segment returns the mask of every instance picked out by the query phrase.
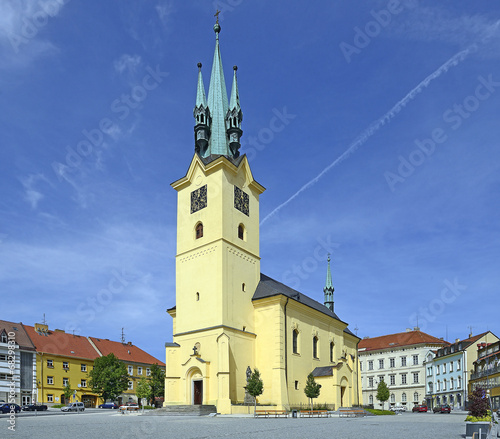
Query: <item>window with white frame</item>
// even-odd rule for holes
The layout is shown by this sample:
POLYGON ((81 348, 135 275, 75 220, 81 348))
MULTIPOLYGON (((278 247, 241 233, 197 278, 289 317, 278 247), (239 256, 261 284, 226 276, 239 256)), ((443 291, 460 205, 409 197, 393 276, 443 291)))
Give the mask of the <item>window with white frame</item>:
POLYGON ((363 369, 362 364, 363 364, 360 360, 359 365, 360 371, 364 370, 363 369))
POLYGON ((443 382, 443 390, 446 391, 447 389, 447 382, 446 378, 443 382))
POLYGON ((384 369, 384 359, 379 359, 379 369, 384 369))
POLYGON ((431 366, 427 368, 427 376, 432 376, 432 366, 431 366))
POLYGON ((457 371, 461 370, 461 359, 458 359, 457 362, 457 371))
POLYGON ((47 376, 47 384, 51 385, 55 383, 53 381, 53 376, 47 376))
POLYGON ((443 363, 442 366, 442 371, 444 375, 446 372, 446 363, 443 363))
POLYGON ((407 384, 407 374, 401 374, 401 384, 407 384))
POLYGON ((68 385, 69 383, 69 378, 63 378, 63 385, 64 387, 68 385))
POLYGON ((69 363, 67 362, 63 362, 63 369, 68 370, 69 368, 69 363))
POLYGON ((406 356, 402 356, 404 357, 401 357, 401 366, 404 367, 406 366, 406 356))
POLYGON ((373 377, 369 377, 368 379, 368 383, 369 387, 373 387, 373 377))
POLYGON ((429 393, 433 392, 433 384, 430 380, 430 382, 428 382, 428 392, 431 392, 429 393))
POLYGON ((54 367, 53 364, 53 360, 51 359, 47 359, 47 366, 48 368, 52 368, 54 367))
POLYGON ((395 394, 391 394, 390 399, 391 403, 395 403, 395 394))
POLYGON ((419 356, 417 355, 413 355, 413 365, 418 365, 419 363, 419 356))
POLYGON ((369 404, 373 405, 374 399, 373 400, 373 395, 369 395, 369 404))
POLYGON ((453 361, 450 362, 450 367, 449 368, 450 372, 453 372, 454 366, 453 365, 453 361))
POLYGON ((402 402, 407 402, 407 398, 406 393, 402 393, 402 402))
POLYGON ((378 376, 379 382, 383 382, 384 380, 384 376, 378 376))
POLYGON ((47 402, 53 402, 53 394, 47 394, 47 402))
POLYGON ((137 373, 138 375, 142 375, 142 367, 138 367, 137 369, 137 373))
POLYGON ((151 375, 151 371, 150 368, 146 368, 146 376, 150 376, 151 375))
POLYGON ((81 387, 87 387, 87 383, 86 379, 81 379, 81 387))
POLYGON ((368 363, 368 370, 373 370, 373 360, 369 360, 368 363))
POLYGON ((128 388, 129 390, 133 390, 133 381, 129 381, 128 384, 128 388))
POLYGON ((390 375, 390 385, 395 385, 395 375, 390 375))
POLYGON ((441 391, 441 381, 437 381, 437 390, 438 392, 441 391))
POLYGON ((460 375, 458 378, 457 389, 460 389, 462 385, 462 378, 460 375))
POLYGON ((414 402, 418 402, 419 400, 419 396, 418 392, 415 392, 414 395, 414 402))
POLYGON ((436 370, 436 375, 440 375, 440 366, 438 365, 435 366, 436 370))
POLYGON ((85 364, 81 364, 81 372, 86 372, 87 370, 87 365, 85 364))
POLYGON ((7 335, 5 331, 3 331, 1 335, 1 342, 4 343, 8 343, 8 339, 7 335))
POLYGON ((450 381, 450 390, 453 390, 454 386, 454 378, 451 378, 450 381))
POLYGON ((389 359, 390 363, 390 368, 394 368, 395 366, 395 358, 391 358, 389 359))
POLYGON ((133 374, 133 366, 129 365, 128 368, 128 374, 131 375, 133 374))
POLYGON ((414 372, 413 375, 413 384, 418 384, 419 380, 419 374, 418 372, 414 372))

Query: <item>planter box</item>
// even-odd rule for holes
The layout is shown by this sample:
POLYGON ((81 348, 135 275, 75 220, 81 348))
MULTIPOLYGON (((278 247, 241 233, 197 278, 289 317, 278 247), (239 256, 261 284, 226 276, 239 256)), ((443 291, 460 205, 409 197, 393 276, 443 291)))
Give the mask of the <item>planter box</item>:
POLYGON ((477 433, 476 436, 477 439, 486 439, 488 433, 490 429, 490 423, 488 422, 468 422, 468 421, 464 424, 466 424, 466 439, 472 439, 473 433, 477 433), (479 436, 479 431, 481 428, 481 436, 479 436))

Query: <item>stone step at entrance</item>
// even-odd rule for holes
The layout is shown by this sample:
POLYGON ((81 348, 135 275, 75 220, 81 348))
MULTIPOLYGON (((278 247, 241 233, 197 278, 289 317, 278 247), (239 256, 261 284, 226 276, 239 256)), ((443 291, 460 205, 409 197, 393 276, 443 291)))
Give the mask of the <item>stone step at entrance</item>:
POLYGON ((217 409, 215 405, 171 405, 159 409, 151 410, 146 410, 144 415, 161 416, 207 416, 212 413, 217 413, 217 409))

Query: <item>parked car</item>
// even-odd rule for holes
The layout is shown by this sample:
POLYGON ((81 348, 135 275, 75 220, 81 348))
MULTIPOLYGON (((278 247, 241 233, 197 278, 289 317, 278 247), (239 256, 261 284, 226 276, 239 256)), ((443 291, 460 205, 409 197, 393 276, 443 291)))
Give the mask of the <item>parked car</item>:
POLYGON ((116 403, 112 402, 107 402, 98 406, 99 408, 108 409, 118 409, 118 405, 116 403))
POLYGON ((129 402, 119 407, 120 411, 134 411, 139 410, 139 406, 137 403, 133 403, 129 402))
POLYGON ((78 412, 79 411, 84 411, 85 409, 84 403, 82 402, 72 402, 74 403, 69 403, 69 404, 61 408, 61 411, 67 412, 74 411, 78 412))
POLYGON ((406 406, 400 405, 398 406, 396 406, 392 407, 392 410, 396 412, 406 412, 407 408, 406 406))
POLYGON ((43 411, 47 410, 47 405, 41 404, 29 404, 22 407, 23 412, 24 411, 43 411))
POLYGON ((19 405, 12 403, 11 404, 7 403, 2 403, 4 404, 0 404, 0 412, 6 414, 4 413, 9 413, 13 410, 15 413, 19 413, 21 411, 21 407, 19 405))
POLYGON ((412 412, 426 412, 428 411, 428 407, 425 405, 417 405, 412 408, 412 412))
POLYGON ((433 412, 436 413, 451 413, 451 409, 449 405, 438 405, 433 408, 433 412))

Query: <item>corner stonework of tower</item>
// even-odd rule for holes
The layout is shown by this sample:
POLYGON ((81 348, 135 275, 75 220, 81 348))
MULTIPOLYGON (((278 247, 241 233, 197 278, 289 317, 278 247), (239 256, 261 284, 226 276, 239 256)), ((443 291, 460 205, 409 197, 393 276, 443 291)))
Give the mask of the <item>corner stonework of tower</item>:
POLYGON ((193 114, 195 121, 195 152, 203 158, 222 155, 234 160, 240 156, 239 150, 241 146, 240 140, 243 133, 241 126, 243 116, 240 105, 237 81, 237 66, 233 67, 234 72, 230 103, 228 99, 220 51, 219 40, 220 26, 218 22, 214 26, 216 37, 216 43, 211 74, 208 96, 207 101, 201 70, 202 64, 198 62, 198 78, 196 102, 193 114))

